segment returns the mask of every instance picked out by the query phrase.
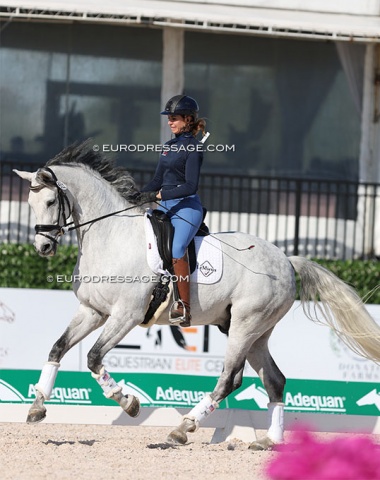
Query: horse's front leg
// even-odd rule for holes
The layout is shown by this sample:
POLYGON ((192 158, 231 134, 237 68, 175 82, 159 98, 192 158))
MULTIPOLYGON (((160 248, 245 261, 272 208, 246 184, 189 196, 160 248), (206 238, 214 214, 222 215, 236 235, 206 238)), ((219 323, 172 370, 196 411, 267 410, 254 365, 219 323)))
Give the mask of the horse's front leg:
POLYGON ((105 397, 116 401, 129 416, 136 417, 140 414, 140 403, 138 398, 130 394, 126 395, 122 394, 122 389, 111 376, 104 366, 103 361, 104 356, 122 340, 132 328, 141 322, 141 319, 130 318, 129 320, 115 318, 111 316, 108 320, 102 333, 97 341, 88 353, 88 368, 91 370, 93 378, 95 379, 102 389, 105 397))
POLYGON ((115 401, 116 401, 127 414, 132 417, 137 417, 140 412, 140 402, 138 398, 133 395, 129 394, 125 395, 122 393, 122 389, 111 376, 104 366, 101 366, 100 370, 98 374, 93 372, 92 371, 92 375, 101 387, 105 396, 106 397, 115 401))
POLYGON ((50 399, 60 364, 61 359, 72 347, 105 322, 106 318, 102 316, 97 312, 81 304, 76 314, 63 334, 53 346, 50 352, 48 359, 42 369, 38 383, 35 385, 36 393, 36 398, 29 410, 27 418, 27 423, 36 423, 42 421, 46 416, 46 408, 44 405, 45 401, 50 399))

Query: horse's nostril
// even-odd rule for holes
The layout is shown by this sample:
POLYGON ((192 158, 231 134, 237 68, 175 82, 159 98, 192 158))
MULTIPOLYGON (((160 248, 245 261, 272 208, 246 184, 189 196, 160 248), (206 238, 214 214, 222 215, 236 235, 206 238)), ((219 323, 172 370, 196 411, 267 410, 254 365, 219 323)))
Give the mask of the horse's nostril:
POLYGON ((52 248, 50 243, 46 243, 41 246, 41 252, 45 254, 46 253, 48 253, 51 249, 52 248))

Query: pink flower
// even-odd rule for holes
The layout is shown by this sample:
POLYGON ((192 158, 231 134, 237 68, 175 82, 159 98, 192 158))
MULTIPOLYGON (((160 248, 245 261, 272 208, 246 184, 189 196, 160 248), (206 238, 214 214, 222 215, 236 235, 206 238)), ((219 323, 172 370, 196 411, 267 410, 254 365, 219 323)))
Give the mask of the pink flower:
POLYGON ((289 443, 279 446, 277 457, 266 466, 266 473, 271 480, 380 480, 380 445, 376 444, 368 437, 358 435, 336 438, 329 442, 320 442, 309 432, 304 429, 293 432, 289 443))

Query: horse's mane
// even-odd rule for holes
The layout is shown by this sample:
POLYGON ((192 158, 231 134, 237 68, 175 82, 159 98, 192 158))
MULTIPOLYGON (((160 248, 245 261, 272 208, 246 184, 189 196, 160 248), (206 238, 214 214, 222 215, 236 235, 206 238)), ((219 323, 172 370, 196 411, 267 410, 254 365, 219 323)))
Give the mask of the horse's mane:
POLYGON ((81 143, 74 143, 66 148, 46 163, 46 167, 54 166, 73 165, 84 166, 96 171, 110 184, 114 187, 121 196, 127 199, 132 193, 137 191, 134 179, 124 167, 116 166, 113 161, 106 158, 100 153, 93 150, 93 143, 90 138, 81 143))

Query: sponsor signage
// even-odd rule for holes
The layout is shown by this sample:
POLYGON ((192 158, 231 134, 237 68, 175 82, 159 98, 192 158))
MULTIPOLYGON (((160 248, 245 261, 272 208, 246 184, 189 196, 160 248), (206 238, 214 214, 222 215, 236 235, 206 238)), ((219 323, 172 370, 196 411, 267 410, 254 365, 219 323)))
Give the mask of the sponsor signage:
MULTIPOLYGON (((286 410, 297 411, 380 416, 380 366, 359 357, 346 347, 333 332, 306 319, 298 301, 275 328, 269 344, 272 356, 287 378, 285 397, 286 410)), ((178 327, 156 325, 148 329, 137 327, 104 357, 104 364, 125 391, 138 395, 143 406, 190 407, 198 402, 205 393, 213 390, 218 377, 222 372, 227 339, 216 327, 198 326, 182 329, 178 327)), ((72 292, 21 289, 0 289, 0 402, 31 402, 34 397, 34 385, 38 380, 40 371, 54 342, 61 336, 79 305, 72 292)), ((115 405, 112 401, 105 399, 100 388, 92 378, 87 368, 87 354, 100 334, 101 330, 91 334, 69 352, 62 361, 51 402, 61 404, 94 405, 115 405)), ((221 408, 267 409, 268 398, 257 375, 247 364, 245 368, 243 386, 222 404, 221 408)), ((370 315, 380 323, 380 305, 367 305, 370 315)))
MULTIPOLYGON (((196 326, 185 329, 173 326, 155 326, 147 329, 136 327, 119 344, 106 355, 104 363, 109 371, 121 373, 158 373, 185 375, 218 376, 222 371, 227 340, 226 336, 213 326, 196 326)), ((62 335, 78 306, 78 302, 72 292, 23 289, 2 289, 0 294, 0 369, 26 369, 25 356, 28 368, 37 370, 41 369, 53 344, 62 335)), ((298 301, 276 327, 269 341, 271 354, 287 378, 300 379, 380 383, 380 366, 361 358, 348 349, 334 333, 326 327, 316 325, 305 317, 298 301)), ((95 343, 102 330, 97 330, 68 352, 61 363, 61 370, 74 371, 87 371, 87 353, 95 343)), ((367 305, 370 314, 380 323, 380 305, 367 305)), ((247 363, 245 370, 245 376, 258 377, 247 363)))
MULTIPOLYGON (((362 382, 358 385, 348 382, 326 381, 315 381, 288 379, 285 391, 285 410, 294 412, 325 413, 380 416, 380 389, 378 384, 362 382)), ((122 374, 114 373, 113 377, 123 389, 124 394, 132 394, 138 397, 143 407, 163 407, 190 408, 198 403, 205 395, 213 390, 217 381, 217 377, 203 376, 184 376, 168 374, 122 374)), ((115 402, 105 397, 101 390, 89 373, 61 371, 58 375, 49 404, 112 406, 119 408, 115 402)), ((35 385, 39 377, 39 371, 29 370, 16 371, 3 369, 0 373, 0 403, 32 403, 35 397, 35 385)), ((245 378, 241 387, 221 403, 220 408, 230 408, 250 410, 267 410, 268 397, 258 378, 245 378)))

